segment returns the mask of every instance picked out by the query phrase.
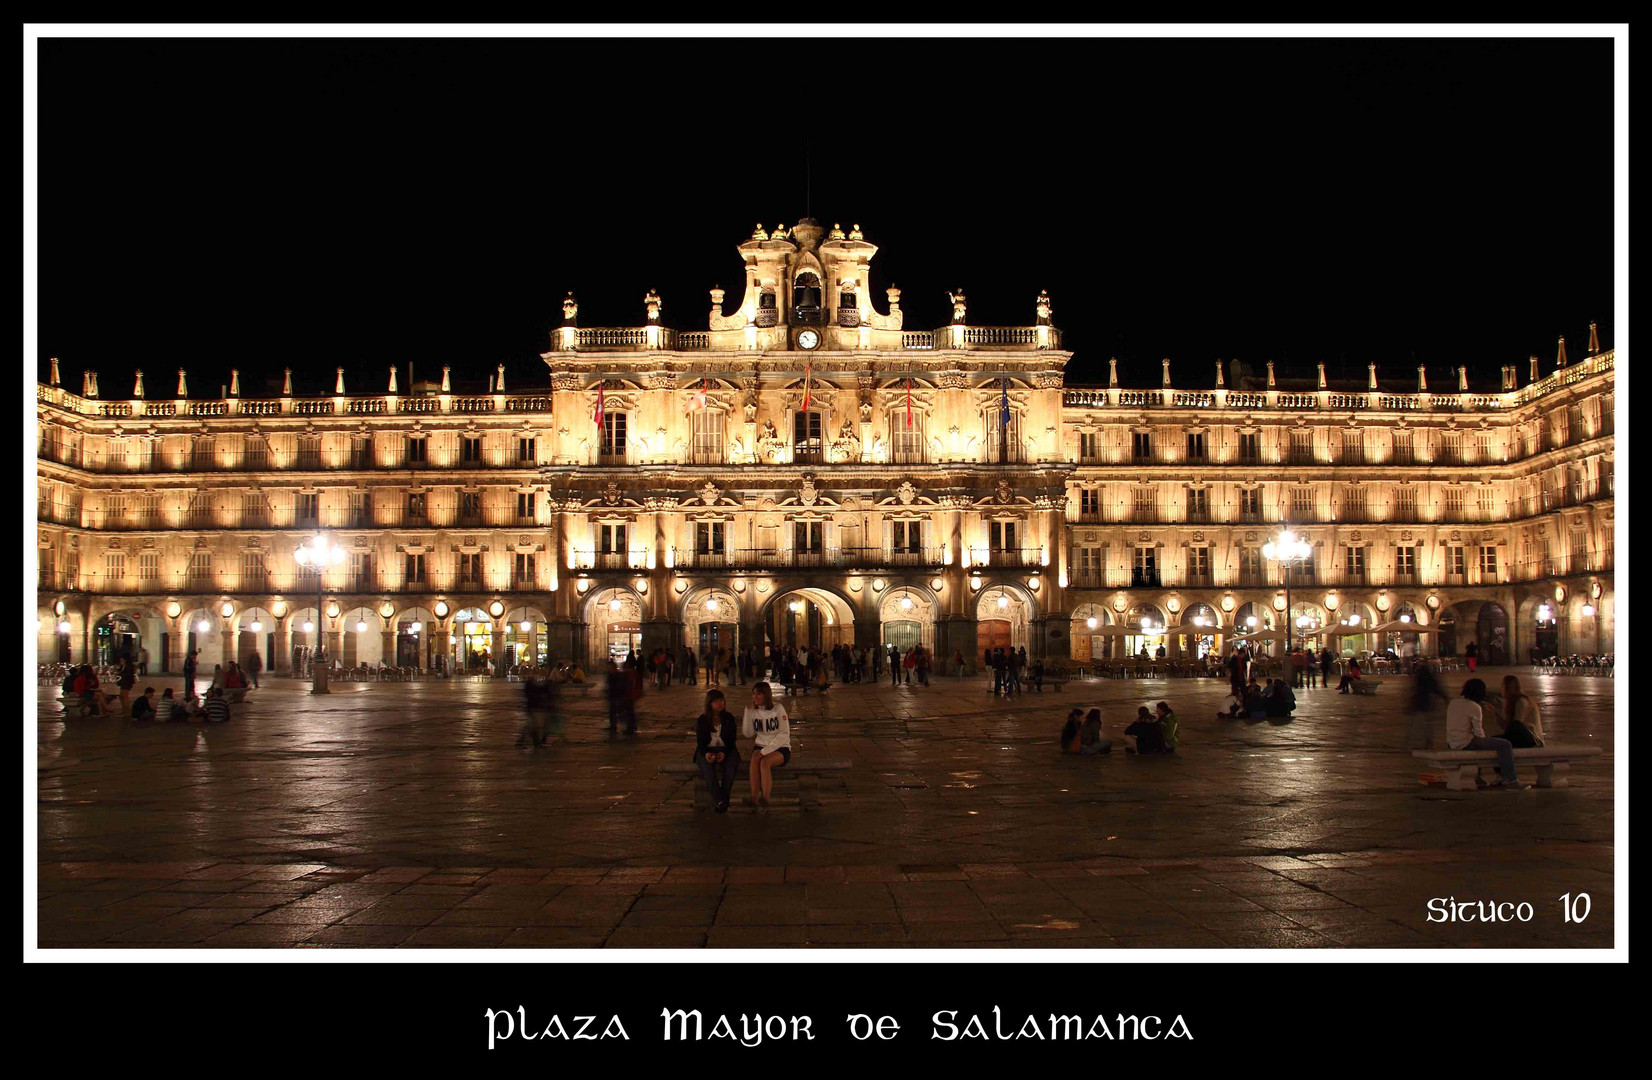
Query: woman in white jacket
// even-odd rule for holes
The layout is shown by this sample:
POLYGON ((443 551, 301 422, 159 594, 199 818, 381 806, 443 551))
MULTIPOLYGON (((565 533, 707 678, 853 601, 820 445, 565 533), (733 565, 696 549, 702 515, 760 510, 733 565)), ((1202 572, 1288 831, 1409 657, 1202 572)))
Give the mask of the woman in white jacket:
POLYGON ((746 803, 765 810, 769 806, 772 789, 772 770, 789 762, 790 755, 789 734, 789 718, 783 706, 775 704, 769 682, 758 682, 753 687, 752 705, 744 710, 741 729, 742 735, 754 739, 755 747, 750 759, 750 793, 746 803))

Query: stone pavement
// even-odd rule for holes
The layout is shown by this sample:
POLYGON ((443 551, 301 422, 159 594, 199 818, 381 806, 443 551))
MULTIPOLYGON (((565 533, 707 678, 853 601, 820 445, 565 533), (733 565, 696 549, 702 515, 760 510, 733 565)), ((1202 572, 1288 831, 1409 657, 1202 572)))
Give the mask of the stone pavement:
MULTIPOLYGON (((983 679, 937 678, 933 687, 835 686, 825 697, 786 698, 797 753, 853 761, 843 787, 825 786, 822 810, 694 814, 687 779, 658 775, 661 762, 689 760, 702 690, 680 687, 645 698, 639 736, 610 740, 601 689, 567 694, 567 739, 538 750, 515 749, 521 687, 495 681, 340 686, 321 699, 296 680, 271 679, 227 726, 62 719, 50 688, 39 705, 39 943, 41 947, 466 946, 1611 947, 1614 922, 1612 679, 1525 677, 1541 702, 1552 741, 1598 743, 1606 755, 1573 771, 1569 789, 1458 793, 1423 785, 1405 745, 1404 679, 1369 698, 1305 689, 1292 722, 1215 720, 1224 685, 1214 680, 1087 681, 1009 701, 992 698, 983 679), (1182 722, 1176 756, 1075 758, 1057 753, 1056 736, 1068 708, 1100 706, 1115 738, 1141 705, 1169 699, 1182 722), (1431 897, 1531 902, 1531 923, 1428 923, 1426 905, 1431 897), (1582 925, 1561 921, 1559 895, 1589 892, 1593 911, 1582 925)), ((750 698, 737 686, 728 695, 736 711, 750 698)))

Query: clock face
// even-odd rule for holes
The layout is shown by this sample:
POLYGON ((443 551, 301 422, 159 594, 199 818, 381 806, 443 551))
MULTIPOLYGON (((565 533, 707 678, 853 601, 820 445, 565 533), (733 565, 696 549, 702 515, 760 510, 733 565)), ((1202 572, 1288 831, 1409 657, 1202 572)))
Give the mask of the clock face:
POLYGON ((799 335, 797 340, 800 347, 806 350, 811 350, 817 347, 820 340, 819 335, 814 329, 805 329, 799 335))

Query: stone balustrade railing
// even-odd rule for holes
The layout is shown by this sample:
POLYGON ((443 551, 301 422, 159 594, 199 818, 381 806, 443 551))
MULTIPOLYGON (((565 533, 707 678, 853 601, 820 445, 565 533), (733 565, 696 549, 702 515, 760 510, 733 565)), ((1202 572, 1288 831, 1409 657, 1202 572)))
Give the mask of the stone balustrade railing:
MULTIPOLYGON (((1485 412, 1510 410, 1614 369, 1615 353, 1611 350, 1572 365, 1520 390, 1496 394, 1409 394, 1327 391, 1305 392, 1159 389, 1149 390, 1073 386, 1063 390, 1063 405, 1078 408, 1132 407, 1140 408, 1217 409, 1366 410, 1405 412, 1485 412)), ((81 397, 62 388, 37 383, 37 403, 88 416, 121 419, 140 417, 316 416, 516 412, 550 412, 552 395, 545 391, 522 394, 337 395, 251 399, 237 397, 201 400, 169 398, 116 401, 81 397)), ((904 350, 945 349, 948 331, 900 331, 904 350)), ((677 348, 710 348, 708 333, 676 334, 677 348)), ((969 331, 1015 331, 1010 337, 1046 328, 964 328, 969 331)), ((622 333, 642 335, 641 329, 622 333)))

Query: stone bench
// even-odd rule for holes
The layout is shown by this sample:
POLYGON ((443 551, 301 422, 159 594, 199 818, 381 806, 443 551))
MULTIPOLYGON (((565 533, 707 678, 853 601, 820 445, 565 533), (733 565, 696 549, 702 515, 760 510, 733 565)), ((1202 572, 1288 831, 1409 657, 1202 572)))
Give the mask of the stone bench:
MULTIPOLYGON (((811 760, 804 758, 794 750, 790 761, 786 765, 775 768, 772 773, 777 792, 781 783, 793 780, 797 783, 799 807, 803 812, 820 809, 819 789, 821 777, 838 778, 851 767, 851 762, 844 760, 811 760)), ((694 785, 694 810, 701 812, 709 810, 712 804, 711 792, 707 789, 698 762, 690 760, 662 763, 658 771, 665 776, 692 776, 694 785)), ((749 760, 742 757, 735 786, 737 792, 749 774, 749 760)))
POLYGON ((1385 680, 1379 677, 1362 677, 1353 681, 1350 685, 1350 693, 1369 696, 1375 695, 1385 680))
POLYGON ((799 682, 780 683, 785 691, 785 696, 807 696, 808 691, 812 690, 824 693, 830 689, 832 683, 819 684, 799 682))
MULTIPOLYGON (((1513 753, 1517 768, 1522 764, 1535 766, 1538 788, 1567 787, 1566 774, 1570 762, 1601 755, 1603 751, 1596 745, 1550 745, 1544 747, 1515 749, 1513 753)), ((1449 790, 1477 790, 1476 782, 1480 767, 1497 765, 1497 752, 1489 750, 1443 750, 1413 750, 1413 756, 1424 760, 1432 767, 1444 770, 1449 790)))

